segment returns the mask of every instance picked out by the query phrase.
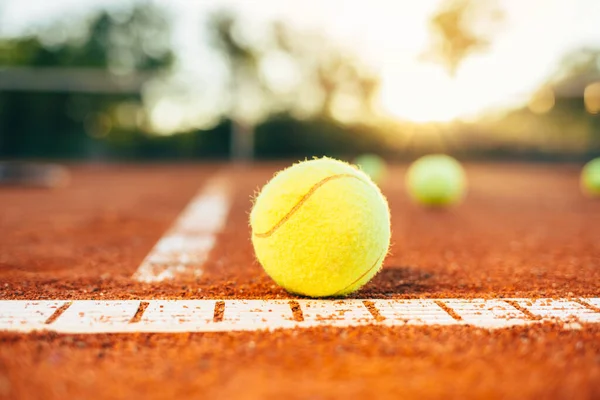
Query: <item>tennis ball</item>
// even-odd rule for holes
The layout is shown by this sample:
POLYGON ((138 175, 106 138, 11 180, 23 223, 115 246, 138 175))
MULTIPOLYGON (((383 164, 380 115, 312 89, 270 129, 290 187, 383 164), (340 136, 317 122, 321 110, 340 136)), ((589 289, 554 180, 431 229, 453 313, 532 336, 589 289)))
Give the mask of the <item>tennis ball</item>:
POLYGON ((257 258, 268 275, 277 283, 291 293, 314 297, 342 296, 357 290, 372 278, 380 269, 387 253, 390 241, 390 216, 387 202, 378 188, 365 173, 346 163, 329 158, 322 158, 298 163, 278 173, 262 189, 256 199, 250 215, 250 223, 252 230, 252 241, 257 258))
POLYGON ((354 159, 353 163, 356 165, 372 179, 376 183, 381 183, 385 177, 386 171, 386 166, 385 162, 382 158, 377 155, 373 154, 363 154, 354 159))
POLYGON ((580 180, 581 187, 584 193, 592 197, 600 197, 600 157, 592 160, 586 164, 582 170, 580 180))
POLYGON ((428 206, 435 207, 442 207, 456 204, 460 202, 464 196, 466 189, 466 177, 463 169, 459 162, 453 158, 449 156, 441 154, 435 154, 422 157, 413 163, 408 170, 406 178, 406 184, 408 192, 415 202, 428 206))

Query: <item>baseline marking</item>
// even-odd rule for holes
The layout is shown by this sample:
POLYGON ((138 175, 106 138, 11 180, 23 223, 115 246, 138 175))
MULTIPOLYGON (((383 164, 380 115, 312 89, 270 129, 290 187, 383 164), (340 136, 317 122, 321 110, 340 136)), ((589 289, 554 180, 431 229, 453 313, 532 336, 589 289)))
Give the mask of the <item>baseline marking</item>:
POLYGON ((342 327, 369 325, 400 327, 407 325, 436 326, 462 325, 490 329, 495 329, 544 323, 554 323, 563 329, 581 329, 583 324, 600 323, 600 312, 582 305, 578 301, 600 305, 600 298, 583 298, 578 300, 562 299, 469 299, 351 300, 127 300, 75 300, 71 302, 66 300, 47 301, 7 300, 0 301, 0 331, 28 332, 42 330, 64 333, 124 333, 147 332, 165 333, 174 332, 216 332, 294 329, 323 326, 342 327), (516 304, 531 313, 531 316, 510 304, 516 304), (56 311, 61 308, 65 308, 61 314, 56 311), (49 318, 56 313, 57 318, 49 318))
POLYGON ((118 332, 120 332, 123 325, 127 325, 136 313, 140 303, 138 300, 132 301, 123 300, 115 301, 106 301, 80 300, 78 301, 73 301, 70 307, 65 310, 55 321, 46 325, 57 332, 74 333, 118 332))
POLYGON ((429 299, 424 300, 373 300, 373 304, 378 309, 381 316, 385 318, 382 323, 389 326, 408 325, 453 325, 459 323, 435 302, 437 300, 429 299))
MULTIPOLYGON (((588 308, 577 302, 560 299, 553 300, 545 299, 537 299, 533 300, 523 299, 515 299, 514 301, 522 307, 526 309, 534 315, 541 317, 544 320, 558 320, 570 322, 600 323, 600 313, 588 308)), ((595 303, 598 299, 590 299, 591 303, 595 303)))
POLYGON ((141 264, 133 276, 136 280, 147 283, 158 282, 177 277, 199 277, 203 272, 203 266, 216 242, 216 236, 224 227, 231 204, 231 186, 229 180, 221 173, 209 180, 188 205, 165 235, 161 238, 141 264))
POLYGON ((68 301, 32 301, 10 300, 4 300, 0 302, 0 330, 19 331, 25 332, 45 328, 45 322, 61 307, 68 301))
POLYGON ((340 327, 367 325, 376 321, 371 313, 361 300, 297 300, 303 315, 303 321, 295 323, 300 327, 323 326, 342 326, 340 327))
POLYGON ((600 298, 587 298, 589 299, 582 298, 581 300, 599 309, 600 309, 600 298))
POLYGON ((467 300, 449 299, 440 301, 453 310, 456 314, 460 316, 465 323, 475 326, 486 327, 507 327, 515 325, 525 325, 534 322, 528 316, 505 301, 499 300, 467 300))

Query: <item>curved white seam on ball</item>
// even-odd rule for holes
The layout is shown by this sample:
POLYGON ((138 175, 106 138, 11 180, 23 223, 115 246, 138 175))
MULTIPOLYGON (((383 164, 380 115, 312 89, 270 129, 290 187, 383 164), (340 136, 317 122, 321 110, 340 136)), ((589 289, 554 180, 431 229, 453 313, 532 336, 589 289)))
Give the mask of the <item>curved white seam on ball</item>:
POLYGON ((289 220, 302 205, 309 200, 311 196, 315 193, 317 189, 325 185, 326 183, 335 179, 346 178, 354 178, 364 183, 365 184, 369 184, 356 175, 350 174, 338 174, 336 175, 331 175, 319 181, 312 186, 300 199, 274 226, 265 232, 261 233, 253 233, 253 235, 259 238, 266 238, 270 236, 288 220, 289 220))
POLYGON ((354 285, 362 279, 377 266, 384 257, 387 252, 388 249, 384 249, 384 250, 380 256, 378 257, 376 261, 371 267, 355 280, 340 290, 334 293, 332 296, 336 296, 343 292, 354 285))

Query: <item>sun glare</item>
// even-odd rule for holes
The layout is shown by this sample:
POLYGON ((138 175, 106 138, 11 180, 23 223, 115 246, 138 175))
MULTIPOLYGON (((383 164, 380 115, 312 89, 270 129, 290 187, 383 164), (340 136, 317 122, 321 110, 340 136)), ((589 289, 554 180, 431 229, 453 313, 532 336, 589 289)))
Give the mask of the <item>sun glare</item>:
MULTIPOLYGON (((458 65, 454 75, 450 76, 444 66, 423 58, 431 41, 431 19, 443 0, 403 2, 388 0, 375 0, 367 5, 363 2, 305 0, 301 8, 291 7, 275 0, 260 0, 261 7, 242 0, 228 0, 246 16, 257 21, 279 20, 294 26, 300 32, 318 32, 328 39, 355 54, 375 73, 380 73, 379 95, 372 99, 381 117, 420 123, 472 120, 489 112, 501 112, 512 107, 526 107, 532 94, 544 83, 565 50, 571 48, 574 38, 585 33, 590 21, 573 28, 573 37, 567 37, 559 30, 548 28, 565 24, 564 14, 570 9, 569 2, 554 2, 541 13, 537 13, 544 0, 532 0, 527 2, 507 1, 501 4, 505 19, 502 26, 489 48, 482 52, 471 54, 458 65)), ((268 60, 272 62, 267 80, 273 87, 289 89, 298 79, 286 76, 286 60, 268 60)), ((307 104, 319 104, 320 95, 307 94, 307 104)), ((353 113, 342 100, 343 107, 336 107, 336 114, 343 108, 346 115, 353 113)), ((190 24, 190 34, 181 36, 189 39, 196 24, 190 24)), ((192 57, 199 52, 187 51, 186 56, 192 57)), ((192 61, 201 65, 203 60, 199 58, 192 61)), ((487 21, 475 21, 480 25, 487 21)), ((544 102, 543 107, 552 107, 544 102)))
POLYGON ((476 76, 463 76, 451 77, 441 67, 417 62, 410 68, 384 71, 379 101, 383 112, 394 118, 415 122, 445 122, 477 116, 480 112, 498 100, 494 95, 502 95, 497 91, 485 90, 476 76))
MULTIPOLYGON (((334 36, 345 42, 380 73, 381 83, 378 96, 374 99, 383 117, 422 123, 461 120, 471 120, 490 112, 502 111, 510 108, 526 106, 531 94, 535 92, 549 75, 567 44, 554 30, 548 29, 541 30, 531 23, 531 13, 535 10, 534 6, 519 2, 508 2, 502 5, 506 18, 506 23, 489 49, 466 57, 451 77, 444 66, 424 59, 424 53, 427 49, 430 32, 429 21, 440 2, 433 0, 422 2, 377 2, 381 7, 362 8, 358 7, 335 19, 334 36), (360 23, 370 27, 360 36, 344 35, 360 23), (537 55, 533 58, 530 49, 535 46, 537 55), (544 35, 545 40, 539 41, 540 35, 544 35)), ((550 26, 563 19, 565 4, 552 6, 540 18, 540 26, 550 26)))

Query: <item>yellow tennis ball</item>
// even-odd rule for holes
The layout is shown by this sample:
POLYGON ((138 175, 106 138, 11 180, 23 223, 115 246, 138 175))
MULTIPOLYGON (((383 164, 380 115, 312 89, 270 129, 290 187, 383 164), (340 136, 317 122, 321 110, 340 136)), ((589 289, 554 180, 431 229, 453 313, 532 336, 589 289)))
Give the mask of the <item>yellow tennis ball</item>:
POLYGON ((587 163, 582 170, 580 178, 580 184, 583 192, 590 197, 600 197, 600 157, 592 160, 587 163))
POLYGON ((382 182, 387 172, 386 164, 384 160, 379 156, 375 154, 364 154, 357 157, 353 160, 353 164, 357 165, 360 169, 368 175, 374 182, 378 184, 382 182))
POLYGON ((407 172, 406 179, 406 184, 407 190, 414 201, 423 205, 431 207, 443 207, 458 204, 464 197, 466 190, 467 183, 466 175, 460 163, 455 159, 449 156, 442 154, 434 154, 421 157, 410 166, 407 172))
POLYGON ((289 292, 314 297, 342 296, 357 290, 378 272, 388 251, 390 240, 390 216, 387 202, 379 189, 365 173, 346 163, 328 158, 322 158, 298 163, 278 173, 265 185, 256 199, 250 217, 253 244, 257 258, 269 276, 289 292))

